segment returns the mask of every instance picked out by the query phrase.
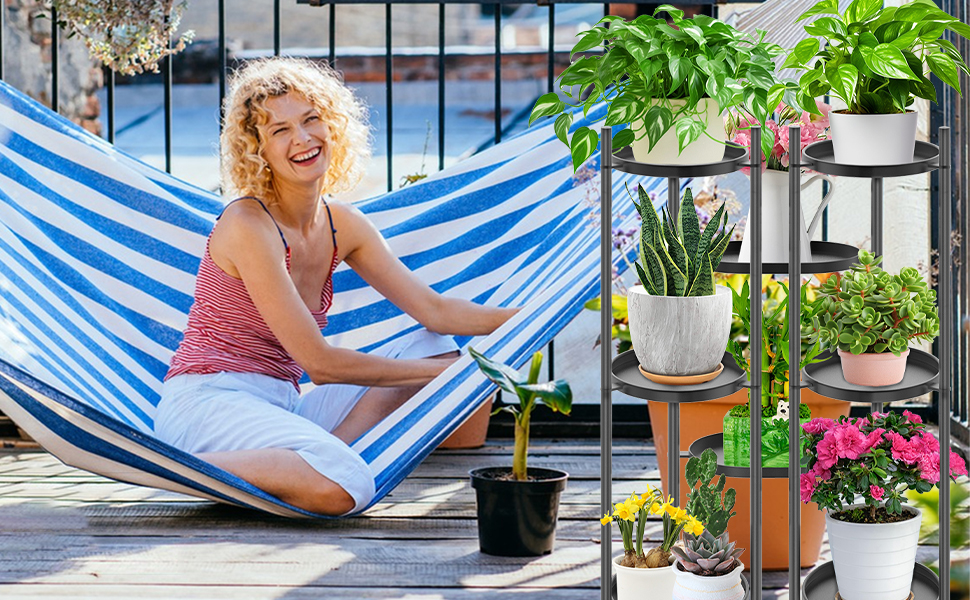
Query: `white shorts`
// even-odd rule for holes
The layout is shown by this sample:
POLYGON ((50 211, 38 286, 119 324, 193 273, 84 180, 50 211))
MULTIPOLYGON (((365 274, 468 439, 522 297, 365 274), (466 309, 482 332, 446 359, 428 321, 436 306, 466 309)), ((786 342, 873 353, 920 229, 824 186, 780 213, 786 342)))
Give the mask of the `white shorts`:
MULTIPOLYGON (((357 502, 352 512, 364 508, 375 495, 375 482, 370 468, 354 450, 330 433, 342 422, 369 388, 345 383, 318 386, 300 395, 290 382, 261 374, 221 372, 213 374, 188 374, 176 376, 164 382, 153 429, 159 439, 191 454, 269 448, 282 448, 294 450, 317 471, 343 488, 357 502)), ((402 359, 423 358, 458 350, 452 338, 434 334, 422 329, 407 335, 371 354, 402 359)))

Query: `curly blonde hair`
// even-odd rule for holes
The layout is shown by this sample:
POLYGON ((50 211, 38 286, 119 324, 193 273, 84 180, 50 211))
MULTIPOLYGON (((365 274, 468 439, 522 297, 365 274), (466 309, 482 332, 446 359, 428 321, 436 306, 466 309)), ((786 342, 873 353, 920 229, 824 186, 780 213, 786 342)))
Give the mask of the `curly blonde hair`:
POLYGON ((224 192, 233 196, 253 196, 276 203, 272 172, 263 156, 258 128, 268 123, 269 114, 265 106, 267 100, 293 91, 300 94, 315 107, 321 119, 328 125, 331 160, 323 185, 323 193, 340 193, 354 188, 363 177, 366 162, 370 155, 370 133, 366 123, 367 111, 330 67, 304 59, 288 57, 273 57, 249 62, 233 74, 224 106, 223 129, 220 138, 221 172, 224 192))

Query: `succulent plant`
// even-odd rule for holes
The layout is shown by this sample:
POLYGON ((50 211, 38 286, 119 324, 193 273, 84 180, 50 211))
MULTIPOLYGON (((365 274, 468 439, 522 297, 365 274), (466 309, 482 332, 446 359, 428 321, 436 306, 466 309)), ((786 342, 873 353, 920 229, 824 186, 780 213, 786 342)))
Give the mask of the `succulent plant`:
POLYGON ((738 513, 731 511, 735 504, 736 492, 733 488, 724 489, 726 480, 722 473, 716 484, 712 483, 715 475, 717 460, 715 452, 707 448, 699 458, 693 457, 688 460, 685 471, 687 483, 689 487, 686 508, 689 513, 694 515, 713 536, 719 536, 726 530, 729 519, 738 513))
POLYGON ((685 191, 675 222, 664 208, 662 223, 642 185, 638 186, 639 204, 633 201, 641 217, 640 261, 635 264, 641 282, 648 293, 657 296, 702 296, 715 294, 714 270, 718 265, 734 231, 734 226, 728 234, 724 232, 728 219, 723 202, 702 233, 690 188, 685 191))
POLYGON ((741 563, 737 558, 743 553, 743 549, 735 549, 735 542, 729 542, 727 531, 716 538, 706 528, 700 536, 684 533, 685 548, 675 547, 671 550, 677 557, 678 561, 686 571, 703 576, 716 576, 728 573, 741 563))
POLYGON ((829 277, 818 290, 819 295, 811 307, 814 336, 824 347, 835 348, 854 354, 891 352, 896 356, 907 350, 910 340, 932 341, 939 333, 940 324, 936 304, 936 292, 930 289, 916 269, 906 266, 895 276, 878 266, 883 259, 861 249, 858 255, 859 261, 849 271, 829 277))

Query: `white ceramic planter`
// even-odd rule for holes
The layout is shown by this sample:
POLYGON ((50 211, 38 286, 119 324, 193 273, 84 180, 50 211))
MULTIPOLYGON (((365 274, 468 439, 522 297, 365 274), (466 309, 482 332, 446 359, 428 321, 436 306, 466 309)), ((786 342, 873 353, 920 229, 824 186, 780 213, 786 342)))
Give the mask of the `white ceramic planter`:
MULTIPOLYGON (((762 175, 762 262, 786 263, 789 259, 789 173, 768 169, 762 175)), ((800 244, 800 253, 802 262, 812 262, 810 242, 821 219, 821 215, 831 198, 834 191, 834 181, 826 175, 819 174, 809 179, 800 186, 803 191, 819 178, 830 182, 830 191, 819 204, 810 226, 806 229, 804 216, 800 215, 800 226, 802 233, 800 244)), ((750 229, 746 227, 739 254, 739 261, 749 262, 751 246, 749 238, 750 229)), ((802 206, 812 203, 802 196, 802 206)), ((747 221, 750 224, 750 208, 747 221)))
POLYGON ((676 574, 669 568, 641 569, 621 566, 617 563, 623 557, 613 559, 617 577, 617 600, 671 600, 676 574))
POLYGON ((890 352, 878 353, 865 353, 857 355, 839 349, 838 352, 845 380, 852 384, 872 387, 892 385, 901 382, 905 374, 907 359, 910 353, 909 349, 901 353, 898 357, 890 352))
POLYGON ((744 568, 742 563, 738 562, 738 566, 729 573, 718 576, 700 576, 680 569, 676 560, 671 569, 677 577, 673 588, 673 600, 742 600, 744 596, 744 591, 741 581, 741 574, 744 568))
MULTIPOLYGON (((834 565, 839 593, 844 600, 905 600, 909 595, 911 588, 922 514, 919 510, 905 505, 902 510, 915 513, 916 517, 899 523, 883 524, 860 524, 843 522, 833 518, 826 512, 825 519, 834 565)), ((865 506, 859 503, 845 508, 848 509, 865 506)))
POLYGON ((837 163, 857 165, 894 165, 912 163, 914 156, 917 126, 917 113, 913 111, 897 114, 880 114, 858 115, 831 110, 830 116, 830 137, 833 142, 834 158, 837 163))
POLYGON ((679 376, 705 374, 714 371, 723 358, 730 333, 732 310, 732 295, 730 289, 716 284, 714 295, 693 297, 655 296, 648 294, 642 285, 635 285, 628 292, 629 327, 634 351, 640 364, 647 372, 660 375, 679 376))
MULTIPOLYGON (((684 149, 683 153, 679 153, 679 142, 673 125, 661 138, 650 152, 647 137, 632 143, 632 151, 636 161, 650 164, 671 165, 682 165, 705 164, 721 161, 724 157, 725 145, 715 140, 725 140, 727 136, 723 119, 720 115, 716 99, 704 98, 699 101, 697 108, 701 111, 707 126, 706 131, 709 136, 703 135, 684 149)), ((676 115, 677 110, 685 105, 686 100, 669 100, 672 112, 676 115)), ((632 125, 635 131, 642 131, 642 121, 634 121, 632 125)), ((652 100, 651 105, 660 103, 656 100, 652 100)))

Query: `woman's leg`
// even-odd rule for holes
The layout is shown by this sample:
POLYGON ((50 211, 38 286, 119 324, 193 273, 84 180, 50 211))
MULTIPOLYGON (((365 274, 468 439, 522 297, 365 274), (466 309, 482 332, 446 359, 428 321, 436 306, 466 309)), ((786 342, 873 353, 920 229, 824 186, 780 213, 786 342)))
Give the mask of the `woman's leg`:
POLYGON ((235 475, 285 502, 308 511, 329 515, 342 515, 354 509, 356 502, 343 488, 314 469, 296 451, 280 448, 267 448, 262 449, 199 453, 198 457, 235 475))

